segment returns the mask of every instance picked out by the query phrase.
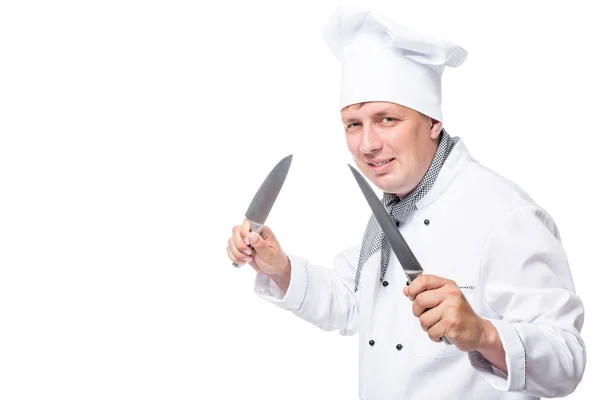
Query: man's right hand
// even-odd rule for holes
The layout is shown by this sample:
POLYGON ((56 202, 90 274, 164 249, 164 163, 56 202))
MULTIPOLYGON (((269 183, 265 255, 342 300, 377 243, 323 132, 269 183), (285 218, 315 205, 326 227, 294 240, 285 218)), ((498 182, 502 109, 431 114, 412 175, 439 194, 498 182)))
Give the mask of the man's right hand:
POLYGON ((267 226, 263 226, 260 235, 255 232, 250 232, 250 223, 246 218, 242 224, 233 228, 231 237, 229 238, 227 250, 230 259, 234 262, 240 265, 247 263, 251 265, 257 272, 267 274, 277 282, 280 287, 280 283, 289 283, 291 268, 290 260, 282 250, 280 245, 272 231, 267 226))

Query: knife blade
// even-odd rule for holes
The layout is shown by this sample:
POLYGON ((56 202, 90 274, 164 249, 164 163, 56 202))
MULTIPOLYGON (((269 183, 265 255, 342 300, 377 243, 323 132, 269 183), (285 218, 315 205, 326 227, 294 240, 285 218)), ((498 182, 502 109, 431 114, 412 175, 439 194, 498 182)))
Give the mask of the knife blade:
MULTIPOLYGON (((273 168, 263 182, 255 194, 244 216, 249 220, 251 227, 251 232, 255 232, 260 233, 286 179, 294 155, 290 154, 279 161, 273 168)), ((234 262, 233 266, 240 268, 240 265, 234 262)))
POLYGON ((409 283, 411 282, 423 273, 423 269, 414 254, 397 228, 396 224, 368 183, 365 179, 356 169, 349 165, 352 172, 377 221, 378 222, 407 277, 409 283))
MULTIPOLYGON (((400 232, 397 228, 396 224, 367 181, 355 168, 348 164, 354 177, 357 182, 373 213, 388 241, 390 246, 404 271, 408 280, 407 285, 415 279, 423 273, 423 268, 400 232)), ((447 344, 453 344, 447 337, 440 338, 447 344)))

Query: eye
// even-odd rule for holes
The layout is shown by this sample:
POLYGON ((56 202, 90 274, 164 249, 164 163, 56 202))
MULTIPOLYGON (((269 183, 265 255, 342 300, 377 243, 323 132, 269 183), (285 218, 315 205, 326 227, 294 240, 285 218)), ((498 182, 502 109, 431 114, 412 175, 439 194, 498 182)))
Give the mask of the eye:
POLYGON ((387 123, 391 123, 395 121, 395 118, 389 117, 384 117, 383 120, 383 122, 387 123))
POLYGON ((358 122, 353 122, 346 125, 346 129, 350 129, 354 127, 356 127, 360 125, 358 122))

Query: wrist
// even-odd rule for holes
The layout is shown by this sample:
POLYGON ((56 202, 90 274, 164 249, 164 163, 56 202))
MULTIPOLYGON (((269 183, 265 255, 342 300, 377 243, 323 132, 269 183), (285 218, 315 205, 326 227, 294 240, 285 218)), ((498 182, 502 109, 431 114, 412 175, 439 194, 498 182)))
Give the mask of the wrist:
POLYGON ((499 335, 496 329, 490 321, 481 317, 479 321, 481 329, 481 334, 479 342, 475 350, 485 354, 493 350, 497 345, 500 340, 499 335))
POLYGON ((277 285, 283 292, 287 292, 291 279, 291 263, 288 257, 286 255, 286 261, 285 266, 276 273, 269 274, 269 276, 277 285))
POLYGON ((482 332, 480 342, 475 350, 477 351, 494 366, 505 374, 508 374, 508 369, 505 350, 502 343, 500 335, 497 329, 489 320, 480 317, 480 321, 482 332))

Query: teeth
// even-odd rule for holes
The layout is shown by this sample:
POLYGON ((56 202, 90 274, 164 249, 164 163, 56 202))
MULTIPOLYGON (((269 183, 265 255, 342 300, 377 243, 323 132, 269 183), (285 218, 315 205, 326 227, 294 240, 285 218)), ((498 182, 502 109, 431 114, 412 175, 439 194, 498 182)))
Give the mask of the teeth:
POLYGON ((390 163, 390 160, 386 160, 388 161, 384 161, 379 163, 373 163, 372 165, 376 166, 380 166, 388 163, 389 161, 390 163))

